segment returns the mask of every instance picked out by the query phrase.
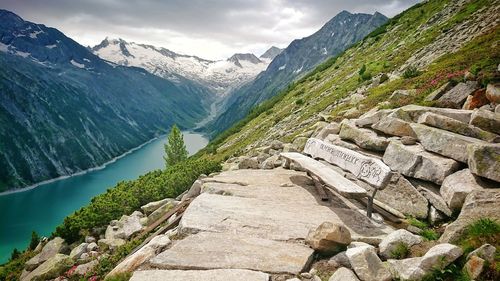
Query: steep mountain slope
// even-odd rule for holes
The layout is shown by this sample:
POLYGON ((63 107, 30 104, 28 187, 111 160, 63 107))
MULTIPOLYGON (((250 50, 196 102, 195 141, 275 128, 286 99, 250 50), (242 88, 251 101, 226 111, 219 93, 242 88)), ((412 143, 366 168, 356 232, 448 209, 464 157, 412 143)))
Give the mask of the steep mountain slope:
POLYGON ((363 14, 352 14, 344 10, 326 23, 319 31, 308 37, 294 41, 274 59, 265 72, 258 75, 255 80, 232 93, 226 104, 226 111, 208 126, 208 131, 219 132, 227 128, 233 123, 245 116, 252 107, 271 97, 296 78, 304 74, 329 57, 339 54, 349 46, 360 40, 377 27, 386 22, 387 18, 378 12, 373 15, 363 14))
POLYGON ((21 187, 60 176, 72 174, 99 165, 156 136, 175 123, 184 128, 192 126, 206 114, 206 108, 213 98, 209 90, 185 79, 173 83, 150 74, 142 69, 118 66, 102 60, 57 30, 46 26, 25 21, 11 12, 0 10, 0 168, 0 191, 13 187, 21 187))
POLYGON ((164 78, 175 81, 180 76, 196 81, 211 88, 215 92, 221 94, 225 93, 230 89, 249 81, 266 68, 270 61, 268 60, 260 60, 252 54, 236 54, 226 60, 214 61, 203 59, 198 57, 179 54, 164 48, 159 48, 149 45, 139 44, 132 42, 127 42, 122 39, 110 39, 106 38, 98 45, 91 49, 95 54, 104 59, 120 65, 141 67, 151 73, 164 78))
POLYGON ((284 50, 277 47, 273 46, 270 48, 259 57, 259 59, 263 60, 267 60, 270 62, 284 50))
POLYGON ((393 108, 413 103, 431 106, 435 103, 425 101, 425 97, 448 82, 455 83, 463 81, 464 73, 481 81, 483 87, 488 83, 500 81, 500 73, 497 69, 500 62, 500 49, 495 47, 500 37, 500 29, 498 15, 500 8, 498 0, 466 1, 435 0, 418 4, 392 19, 337 57, 328 60, 296 82, 290 84, 285 91, 263 103, 249 114, 246 118, 219 136, 206 148, 205 152, 218 152, 212 156, 222 160, 234 155, 251 154, 254 148, 269 144, 273 140, 281 140, 287 142, 303 143, 304 138, 311 135, 317 123, 322 120, 333 120, 340 121, 345 117, 354 118, 376 106, 380 108, 393 108), (395 95, 391 97, 395 90, 410 90, 407 95, 395 95), (363 68, 365 75, 359 75, 363 68))

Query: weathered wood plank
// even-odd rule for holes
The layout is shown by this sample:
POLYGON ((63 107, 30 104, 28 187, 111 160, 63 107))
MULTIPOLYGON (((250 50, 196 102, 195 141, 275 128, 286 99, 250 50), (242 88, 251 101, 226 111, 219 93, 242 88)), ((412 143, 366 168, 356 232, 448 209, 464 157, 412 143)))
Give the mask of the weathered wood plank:
POLYGON ((281 153, 280 155, 286 159, 293 161, 297 163, 303 168, 312 174, 320 178, 323 183, 328 186, 332 188, 344 196, 350 198, 357 198, 366 196, 366 190, 360 187, 320 162, 299 153, 293 152, 287 153, 281 153))
POLYGON ((391 169, 384 163, 380 160, 343 147, 329 144, 321 140, 313 138, 310 138, 306 144, 303 152, 310 155, 314 158, 319 158, 350 172, 360 179, 379 188, 383 188, 389 182, 391 175, 391 169))

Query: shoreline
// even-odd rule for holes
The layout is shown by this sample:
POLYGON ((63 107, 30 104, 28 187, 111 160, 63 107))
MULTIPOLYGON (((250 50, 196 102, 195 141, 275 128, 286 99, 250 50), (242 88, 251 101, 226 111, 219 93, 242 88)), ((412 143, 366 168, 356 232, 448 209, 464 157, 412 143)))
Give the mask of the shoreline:
MULTIPOLYGON (((109 165, 126 156, 140 149, 146 145, 160 138, 167 136, 167 134, 164 134, 151 139, 144 143, 125 152, 124 153, 113 158, 99 166, 89 168, 85 170, 75 173, 68 175, 61 176, 51 179, 42 181, 29 186, 0 192, 0 196, 3 196, 15 193, 23 192, 28 191, 45 184, 51 183, 62 180, 72 177, 82 175, 91 172, 104 169, 109 165)), ((190 130, 185 132, 191 132, 190 130)))

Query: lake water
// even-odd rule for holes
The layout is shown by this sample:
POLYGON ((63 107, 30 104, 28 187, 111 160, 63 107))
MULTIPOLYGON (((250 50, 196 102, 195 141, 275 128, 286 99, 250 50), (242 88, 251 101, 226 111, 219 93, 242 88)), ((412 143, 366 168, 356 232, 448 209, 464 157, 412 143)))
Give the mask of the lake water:
MULTIPOLYGON (((28 245, 33 229, 40 235, 48 236, 62 222, 65 217, 81 207, 89 203, 91 198, 106 191, 120 181, 133 179, 149 171, 163 168, 165 164, 163 159, 164 151, 163 145, 166 141, 166 135, 149 143, 137 150, 109 164, 104 168, 42 185, 30 190, 0 196, 0 264, 6 262, 14 248, 24 250, 28 245)), ((196 152, 207 145, 208 140, 200 134, 183 132, 185 144, 190 155, 196 152)))

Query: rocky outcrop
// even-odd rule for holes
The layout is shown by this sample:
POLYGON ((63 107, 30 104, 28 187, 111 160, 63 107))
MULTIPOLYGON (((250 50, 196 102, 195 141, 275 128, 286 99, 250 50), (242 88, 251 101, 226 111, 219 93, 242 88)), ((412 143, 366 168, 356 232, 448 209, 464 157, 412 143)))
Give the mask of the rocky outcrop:
POLYGON ((415 235, 403 229, 399 230, 395 231, 390 234, 382 240, 382 241, 379 245, 379 250, 380 256, 386 259, 393 258, 394 253, 401 244, 409 248, 414 245, 419 244, 423 242, 423 238, 421 236, 415 235))
POLYGON ((441 187, 440 191, 441 195, 452 210, 460 210, 468 194, 469 194, 475 190, 483 190, 482 181, 472 174, 469 169, 464 169, 453 174, 447 177, 444 181, 441 187))
POLYGON ((41 252, 26 262, 26 267, 28 270, 32 270, 36 268, 36 267, 44 262, 60 253, 68 253, 69 250, 63 238, 56 237, 51 240, 42 248, 41 252))
POLYGON ((439 241, 444 242, 453 243, 457 241, 464 232, 468 225, 481 218, 489 218, 495 220, 500 221, 500 213, 497 211, 500 210, 500 189, 486 189, 482 190, 476 190, 470 193, 466 198, 461 210, 460 214, 456 220, 447 226, 439 241))
POLYGON ((468 146, 467 150, 468 162, 469 167, 472 173, 495 181, 500 183, 500 143, 495 145, 472 145, 468 146))
POLYGON ((340 252, 342 250, 351 243, 351 236, 349 230, 343 225, 330 222, 324 222, 315 229, 311 229, 306 239, 306 243, 318 252, 325 255, 329 255, 340 252))
POLYGON ((362 246, 351 248, 346 251, 346 254, 349 259, 351 265, 356 274, 361 280, 368 281, 388 281, 392 279, 389 271, 384 265, 378 256, 373 246, 367 245, 369 246, 362 246))
POLYGON ((498 113, 482 109, 481 109, 474 111, 474 112, 471 117, 470 124, 480 128, 487 131, 497 134, 500 134, 500 113, 498 113))
POLYGON ((343 267, 337 269, 333 275, 327 280, 329 281, 359 281, 359 280, 353 271, 347 268, 343 267))
POLYGON ((64 271, 70 267, 73 263, 72 259, 68 255, 60 254, 55 254, 46 260, 39 266, 24 277, 21 281, 40 280, 48 280, 57 277, 64 271))
POLYGON ((227 281, 231 280, 248 281, 265 281, 269 280, 269 274, 243 269, 213 269, 211 270, 153 270, 135 271, 130 280, 131 281, 162 281, 166 280, 187 281, 227 281))
POLYGON ((461 108, 468 96, 470 95, 479 88, 477 81, 468 81, 465 83, 459 83, 449 91, 442 95, 438 100, 439 104, 445 107, 461 108))
POLYGON ((339 134, 340 138, 344 140, 348 140, 352 141, 361 147, 370 150, 381 151, 385 150, 389 142, 386 138, 378 136, 375 132, 368 129, 358 128, 353 124, 349 122, 342 122, 341 127, 339 134))

